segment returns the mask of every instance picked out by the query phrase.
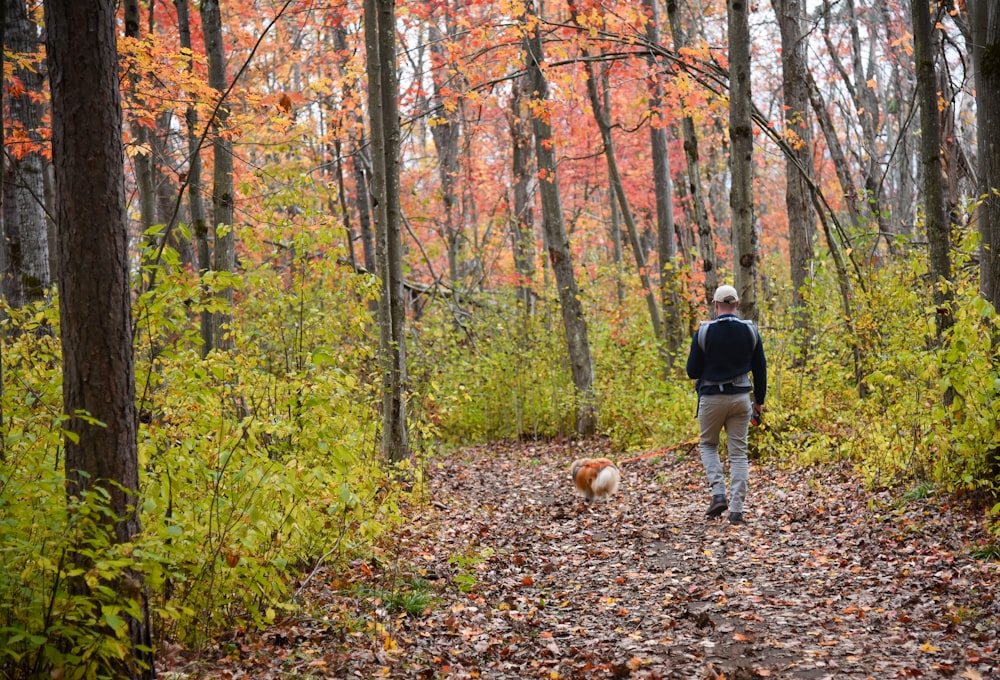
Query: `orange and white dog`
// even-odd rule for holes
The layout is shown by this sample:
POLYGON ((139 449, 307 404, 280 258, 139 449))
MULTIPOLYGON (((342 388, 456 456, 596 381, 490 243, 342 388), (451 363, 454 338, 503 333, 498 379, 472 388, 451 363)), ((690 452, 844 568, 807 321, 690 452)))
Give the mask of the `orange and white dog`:
POLYGON ((576 489, 580 491, 588 502, 596 498, 605 499, 617 493, 621 479, 619 470, 616 464, 608 458, 583 458, 573 462, 571 466, 571 477, 576 489))

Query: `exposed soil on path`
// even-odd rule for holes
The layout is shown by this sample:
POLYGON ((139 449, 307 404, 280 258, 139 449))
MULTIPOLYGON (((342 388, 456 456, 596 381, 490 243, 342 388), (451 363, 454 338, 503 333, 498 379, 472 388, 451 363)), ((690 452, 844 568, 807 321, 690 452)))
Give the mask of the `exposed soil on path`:
POLYGON ((201 669, 210 677, 463 678, 793 678, 1000 677, 1000 564, 972 557, 971 551, 986 541, 984 515, 952 500, 915 493, 868 493, 848 469, 781 470, 768 465, 752 465, 746 527, 703 518, 709 498, 696 452, 684 449, 622 465, 622 490, 609 502, 584 503, 571 489, 568 464, 581 455, 622 458, 598 442, 492 445, 468 449, 436 462, 429 481, 432 501, 399 533, 395 555, 356 564, 350 574, 318 573, 309 584, 311 615, 232 641, 238 652, 201 669), (360 597, 362 582, 401 594, 417 582, 434 598, 424 611, 406 614, 386 597, 360 597), (351 610, 358 626, 350 631, 338 622, 351 610))

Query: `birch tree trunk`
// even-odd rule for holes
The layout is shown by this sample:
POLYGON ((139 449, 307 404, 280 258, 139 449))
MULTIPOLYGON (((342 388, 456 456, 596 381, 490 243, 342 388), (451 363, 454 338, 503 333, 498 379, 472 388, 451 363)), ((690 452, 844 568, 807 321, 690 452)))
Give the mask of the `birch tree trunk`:
MULTIPOLYGON (((138 499, 139 478, 131 302, 122 140, 122 112, 119 93, 114 1, 45 0, 45 14, 52 108, 52 155, 55 168, 60 271, 59 276, 65 427, 70 434, 64 441, 67 498, 77 500, 89 489, 103 488, 110 500, 109 531, 118 543, 128 543, 141 529, 138 499)), ((139 620, 128 619, 133 647, 109 673, 118 678, 155 678, 152 653, 136 651, 135 645, 151 646, 148 606, 139 574, 132 574, 117 585, 123 597, 138 598, 142 614, 139 620)), ((74 587, 89 592, 84 579, 76 579, 74 587)))
MULTIPOLYGON (((593 369, 587 327, 579 297, 571 253, 563 219, 555 156, 555 142, 546 111, 548 107, 548 84, 542 70, 543 54, 540 31, 537 22, 530 29, 525 39, 525 53, 532 94, 533 126, 542 205, 542 220, 549 257, 556 283, 573 379, 577 394, 576 432, 581 435, 590 435, 596 431, 597 411, 593 393, 593 369)), ((538 18, 535 2, 530 0, 525 7, 525 23, 538 18)))
POLYGON ((744 0, 728 0, 728 24, 730 95, 729 120, 731 180, 730 201, 735 280, 735 286, 739 294, 741 311, 746 319, 756 320, 758 314, 756 297, 757 281, 757 236, 754 223, 752 186, 753 172, 752 162, 753 142, 751 115, 750 45, 748 7, 744 0))
POLYGON ((382 454, 390 462, 400 462, 409 457, 409 447, 406 414, 405 388, 407 380, 401 241, 401 219, 399 201, 399 150, 400 142, 396 45, 395 40, 395 0, 365 0, 364 7, 366 66, 369 82, 368 95, 373 155, 373 197, 376 232, 376 254, 382 286, 379 308, 383 411, 382 454))

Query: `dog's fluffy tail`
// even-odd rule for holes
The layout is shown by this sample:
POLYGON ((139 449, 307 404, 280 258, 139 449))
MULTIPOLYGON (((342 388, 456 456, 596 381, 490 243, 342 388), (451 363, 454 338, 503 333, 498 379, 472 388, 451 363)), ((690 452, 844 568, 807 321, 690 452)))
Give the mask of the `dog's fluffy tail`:
POLYGON ((613 465, 609 465, 601 469, 592 483, 591 490, 595 496, 605 498, 613 495, 617 493, 621 481, 620 473, 617 467, 613 465))

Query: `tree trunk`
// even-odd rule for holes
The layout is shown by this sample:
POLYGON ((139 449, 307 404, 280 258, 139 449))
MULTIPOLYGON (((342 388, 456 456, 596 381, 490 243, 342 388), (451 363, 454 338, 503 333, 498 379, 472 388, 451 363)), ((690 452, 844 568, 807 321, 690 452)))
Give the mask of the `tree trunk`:
POLYGON ((528 77, 522 76, 512 81, 510 130, 512 141, 512 174, 514 181, 513 201, 514 211, 512 222, 512 243, 514 263, 518 276, 518 296, 527 314, 532 312, 534 303, 535 251, 534 214, 530 192, 532 178, 531 169, 531 143, 530 114, 525 93, 528 77))
MULTIPOLYGON (((714 239, 712 233, 701 176, 701 168, 696 130, 693 119, 690 115, 684 115, 681 120, 681 128, 687 165, 688 191, 690 195, 690 205, 689 212, 698 234, 698 247, 702 271, 704 275, 704 299, 709 302, 719 284, 714 239)), ((676 0, 667 0, 666 6, 675 50, 679 52, 687 45, 687 37, 680 18, 676 0)))
MULTIPOLYGON (((983 198, 978 208, 978 221, 981 238, 980 285, 983 296, 1000 310, 1000 6, 992 0, 970 0, 970 23, 973 29, 978 139, 978 193, 983 198)), ((1000 343, 1000 329, 994 329, 994 343, 1000 343)))
POLYGON ((395 0, 365 0, 364 8, 366 63, 369 82, 368 94, 373 154, 373 197, 376 232, 376 255, 382 286, 379 308, 383 409, 382 453, 389 462, 400 462, 410 457, 406 415, 405 389, 407 378, 404 330, 405 312, 402 282, 401 221, 399 199, 399 153, 400 141, 396 47, 395 38, 395 0))
MULTIPOLYGON (((109 495, 113 526, 108 527, 117 542, 127 543, 139 532, 137 423, 132 338, 131 297, 122 148, 122 112, 119 93, 114 1, 45 0, 45 14, 52 108, 52 151, 56 174, 61 335, 63 354, 63 406, 66 417, 65 464, 69 499, 79 498, 86 490, 100 487, 109 495)), ((134 650, 111 671, 116 678, 155 677, 151 654, 134 650)), ((134 645, 151 645, 147 603, 139 588, 143 619, 129 621, 134 645)))
MULTIPOLYGON (((554 148, 555 142, 548 118, 542 113, 536 113, 532 120, 543 213, 542 218, 548 252, 557 286, 573 379, 577 393, 576 432, 581 435, 591 435, 596 431, 597 411, 593 393, 593 371, 587 327, 579 297, 571 252, 563 221, 554 148)), ((538 24, 525 38, 525 51, 532 96, 532 111, 543 112, 548 105, 548 85, 542 70, 543 50, 538 24)), ((525 4, 525 19, 536 12, 534 0, 525 4)))
MULTIPOLYGON (((647 265, 644 248, 640 240, 637 226, 626 195, 617 162, 611 130, 610 117, 601 100, 592 62, 587 50, 583 49, 583 62, 586 79, 586 84, 594 118, 600 132, 603 150, 608 169, 609 182, 613 193, 617 200, 628 234, 636 265, 636 269, 642 285, 654 336, 658 342, 663 337, 662 320, 647 265)), ((578 24, 575 2, 571 0, 569 7, 574 22, 578 24)))
POLYGON ((754 223, 752 186, 753 172, 752 162, 753 142, 751 119, 750 39, 749 34, 748 5, 742 0, 728 0, 729 82, 730 97, 729 120, 731 175, 730 201, 735 279, 735 286, 739 294, 741 310, 746 319, 757 320, 757 236, 754 223))
MULTIPOLYGON (((355 202, 358 213, 358 221, 364 256, 364 266, 370 273, 377 270, 374 238, 371 225, 369 182, 371 175, 371 159, 365 158, 364 151, 368 146, 364 131, 364 124, 352 106, 348 114, 355 125, 349 126, 357 131, 349 143, 349 153, 351 158, 355 184, 355 202)), ((346 38, 347 32, 340 19, 333 28, 334 46, 337 52, 338 67, 342 78, 347 74, 349 58, 346 38)), ((343 86, 343 100, 349 100, 354 97, 355 90, 353 82, 346 82, 343 86)))
MULTIPOLYGON (((209 85, 219 93, 220 101, 213 122, 213 156, 212 225, 214 236, 213 269, 218 272, 233 272, 235 264, 235 235, 233 231, 233 215, 234 209, 232 144, 226 137, 225 125, 228 118, 228 106, 222 99, 226 94, 228 83, 219 0, 202 0, 201 13, 206 54, 209 68, 209 85)), ((213 338, 215 348, 222 350, 232 349, 234 344, 230 328, 232 317, 233 289, 228 287, 218 293, 225 301, 226 311, 213 314, 213 338)))
MULTIPOLYGON (((206 222, 202 190, 201 139, 197 131, 198 123, 197 111, 194 105, 188 105, 185 114, 185 119, 189 160, 187 181, 188 185, 188 198, 189 224, 195 240, 197 256, 197 266, 200 277, 204 277, 211 269, 211 251, 208 226, 206 222)), ((192 46, 190 27, 189 0, 174 0, 177 15, 180 46, 190 51, 192 46)), ((200 315, 200 333, 202 341, 201 353, 204 358, 214 349, 212 314, 203 310, 200 315)), ((189 57, 187 64, 188 71, 193 73, 194 67, 193 57, 189 57)), ((202 295, 207 297, 208 293, 203 286, 202 295)))
MULTIPOLYGON (((140 208, 140 231, 147 240, 146 246, 151 249, 155 246, 155 238, 146 235, 149 228, 156 223, 156 200, 153 180, 152 159, 149 142, 150 130, 140 122, 133 122, 133 133, 137 147, 140 151, 135 154, 133 160, 136 185, 140 208)), ((124 0, 124 36, 138 40, 141 36, 139 0, 124 0)), ((133 82, 138 79, 134 76, 130 76, 133 82)))
MULTIPOLYGON (((21 129, 33 148, 4 148, 9 157, 3 167, 3 228, 5 264, 3 271, 3 293, 9 304, 13 307, 44 299, 48 294, 51 281, 49 265, 49 250, 44 192, 44 175, 47 163, 42 154, 44 142, 39 132, 42 126, 43 108, 41 101, 44 77, 41 69, 32 69, 14 62, 13 74, 23 86, 15 92, 12 87, 8 101, 11 124, 21 129)), ((16 54, 30 55, 37 49, 39 29, 29 18, 24 0, 1 0, 5 5, 5 48, 16 54)))
POLYGON ((929 267, 935 305, 938 337, 951 325, 951 314, 950 225, 946 217, 941 155, 941 136, 935 59, 931 48, 933 43, 930 4, 927 0, 912 0, 911 7, 912 13, 917 89, 921 125, 920 159, 924 220, 929 246, 929 267))
POLYGON ((772 0, 781 35, 782 80, 784 125, 784 136, 794 157, 786 159, 785 167, 786 181, 785 202, 789 225, 790 264, 793 293, 792 305, 793 325, 801 334, 801 347, 804 356, 809 344, 809 318, 804 296, 813 257, 814 215, 811 203, 811 192, 805 171, 812 175, 812 135, 809 123, 809 104, 805 42, 802 30, 803 6, 801 0, 772 0))
MULTIPOLYGON (((673 205, 673 190, 667 133, 667 122, 663 112, 664 89, 656 59, 651 53, 648 59, 650 71, 650 128, 653 178, 657 220, 657 243, 658 247, 660 299, 663 311, 662 338, 666 346, 668 362, 684 346, 689 333, 682 326, 682 313, 679 294, 681 285, 677 277, 677 241, 673 205)), ((660 44, 660 29, 659 0, 642 0, 649 17, 646 27, 646 39, 653 44, 660 44)))
MULTIPOLYGON (((853 79, 839 58, 840 51, 829 36, 829 23, 825 15, 822 27, 830 59, 834 67, 841 76, 850 95, 862 129, 862 149, 859 153, 868 159, 861 169, 864 185, 863 196, 867 214, 873 223, 878 224, 878 233, 874 235, 873 248, 877 245, 879 239, 884 238, 891 245, 891 237, 895 232, 881 205, 883 201, 881 175, 879 165, 878 124, 881 114, 872 84, 874 77, 872 71, 878 63, 873 54, 869 55, 869 71, 865 71, 861 51, 863 43, 857 21, 850 21, 852 71, 853 79)), ((853 18, 856 14, 854 0, 845 0, 845 15, 853 18)), ((869 49, 874 50, 875 40, 869 42, 869 49)))
MULTIPOLYGON (((462 276, 463 240, 461 221, 456 216, 460 209, 455 187, 460 174, 459 153, 460 117, 449 111, 445 103, 444 82, 446 74, 442 72, 448 56, 444 53, 444 42, 446 35, 437 24, 438 19, 432 15, 428 18, 429 40, 432 59, 431 77, 433 86, 433 113, 436 122, 430 127, 437 153, 441 200, 444 211, 443 235, 446 244, 450 279, 455 292, 459 291, 462 276)), ((451 26, 446 26, 446 32, 451 33, 451 26)))

